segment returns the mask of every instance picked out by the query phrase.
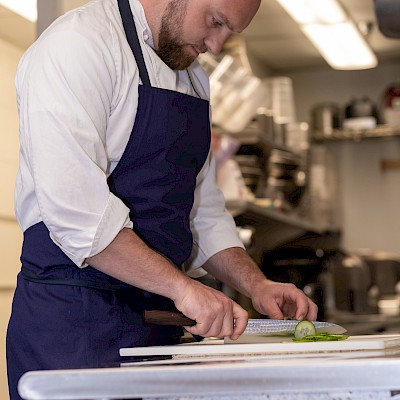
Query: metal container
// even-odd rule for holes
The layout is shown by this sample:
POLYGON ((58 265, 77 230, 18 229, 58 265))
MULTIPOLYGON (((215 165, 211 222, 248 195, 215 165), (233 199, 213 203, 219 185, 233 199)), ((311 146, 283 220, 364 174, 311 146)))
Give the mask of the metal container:
POLYGON ((331 136, 334 130, 340 128, 341 124, 340 108, 337 104, 333 103, 322 103, 317 105, 313 108, 311 113, 312 127, 315 136, 319 137, 322 136, 331 136))

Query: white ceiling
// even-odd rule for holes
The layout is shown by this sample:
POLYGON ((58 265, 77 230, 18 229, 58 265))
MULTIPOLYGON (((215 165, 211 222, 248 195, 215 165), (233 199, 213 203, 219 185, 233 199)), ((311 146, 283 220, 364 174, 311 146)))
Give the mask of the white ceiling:
MULTIPOLYGON (((271 70, 280 71, 285 71, 324 66, 328 65, 321 57, 317 51, 300 30, 298 26, 275 0, 262 0, 260 10, 251 24, 244 33, 248 50, 267 65, 271 70)), ((386 39, 380 32, 377 25, 373 4, 373 0, 340 0, 340 1, 355 23, 372 22, 372 28, 366 39, 376 54, 380 63, 391 60, 400 60, 400 39, 386 39)))
MULTIPOLYGON (((308 68, 327 67, 326 63, 312 45, 302 33, 298 27, 275 0, 263 0, 260 9, 255 18, 243 34, 249 52, 255 57, 264 63, 271 71, 278 73, 308 68)), ((373 22, 371 33, 366 38, 377 55, 379 62, 392 61, 400 61, 400 39, 387 39, 378 31, 373 5, 373 0, 340 0, 356 23, 373 22)), ((0 36, 9 41, 23 48, 27 48, 35 39, 35 25, 0 6, 0 36)), ((62 0, 62 10, 66 11, 82 4, 87 0, 62 0)))

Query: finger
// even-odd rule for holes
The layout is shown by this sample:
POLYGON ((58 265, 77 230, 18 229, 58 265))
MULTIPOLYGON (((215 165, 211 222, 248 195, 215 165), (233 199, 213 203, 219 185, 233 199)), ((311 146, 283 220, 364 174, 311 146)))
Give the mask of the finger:
MULTIPOLYGON (((204 315, 204 319, 198 320, 196 325, 191 327, 185 328, 189 333, 203 336, 204 337, 223 337, 222 333, 224 330, 223 325, 224 327, 224 318, 225 312, 223 310, 216 313, 208 313, 204 315)), ((229 313, 230 324, 232 324, 233 316, 232 318, 232 313, 229 313)))
POLYGON ((271 302, 271 304, 269 304, 268 315, 271 319, 283 319, 286 315, 287 317, 286 313, 285 316, 278 304, 274 302, 271 302))
POLYGON ((298 299, 298 300, 296 304, 297 305, 297 309, 295 318, 298 320, 308 319, 313 320, 315 320, 317 316, 317 312, 318 308, 317 307, 308 297, 303 296, 298 299))
POLYGON ((230 307, 230 308, 226 313, 224 316, 219 334, 218 334, 220 338, 221 337, 231 336, 234 330, 234 320, 233 307, 230 307))
POLYGON ((307 319, 313 321, 317 319, 318 309, 318 307, 313 301, 309 300, 308 312, 307 313, 305 317, 307 319))
POLYGON ((196 325, 192 326, 184 327, 189 333, 196 335, 200 335, 204 337, 209 337, 213 336, 212 331, 212 325, 214 321, 208 319, 203 322, 197 322, 196 325))
POLYGON ((233 310, 234 321, 233 326, 233 332, 230 336, 230 339, 234 340, 238 339, 240 335, 242 335, 246 328, 248 321, 248 315, 247 311, 235 303, 233 310))

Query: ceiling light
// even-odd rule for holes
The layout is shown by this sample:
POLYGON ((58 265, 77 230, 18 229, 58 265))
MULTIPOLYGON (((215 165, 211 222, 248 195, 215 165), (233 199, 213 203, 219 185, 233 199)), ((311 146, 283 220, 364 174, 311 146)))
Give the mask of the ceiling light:
POLYGON ((37 0, 25 0, 21 1, 11 0, 0 0, 0 6, 6 7, 6 8, 32 22, 37 22, 37 0))
POLYGON ((336 0, 277 0, 281 5, 297 23, 301 24, 318 23, 336 23, 345 21, 347 18, 343 8, 338 4, 336 0))
POLYGON ((299 25, 305 34, 333 69, 341 69, 346 70, 374 68, 377 64, 376 57, 355 25, 337 0, 276 0, 299 25))
POLYGON ((327 25, 314 24, 301 26, 302 30, 319 51, 328 63, 335 69, 347 70, 372 68, 377 65, 377 61, 376 57, 369 47, 365 45, 364 39, 354 25, 349 22, 339 24, 327 25))

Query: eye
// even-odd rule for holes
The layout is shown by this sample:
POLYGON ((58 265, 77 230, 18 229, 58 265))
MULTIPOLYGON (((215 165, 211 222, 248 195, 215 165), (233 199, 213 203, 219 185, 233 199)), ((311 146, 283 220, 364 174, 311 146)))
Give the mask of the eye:
POLYGON ((222 27, 223 25, 223 23, 221 21, 214 17, 212 17, 212 26, 216 28, 222 27))

